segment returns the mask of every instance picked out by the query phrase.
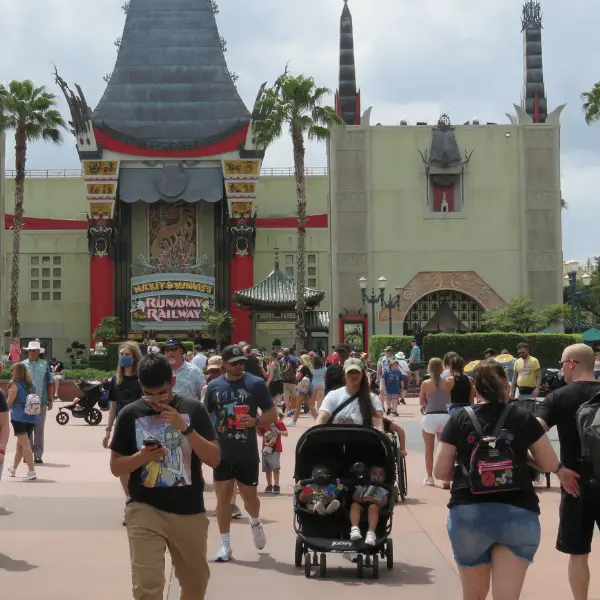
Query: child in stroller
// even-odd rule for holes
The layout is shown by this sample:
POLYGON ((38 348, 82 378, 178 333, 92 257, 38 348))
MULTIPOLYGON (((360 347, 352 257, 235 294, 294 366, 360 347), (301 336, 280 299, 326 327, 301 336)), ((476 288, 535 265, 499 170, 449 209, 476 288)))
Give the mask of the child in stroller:
POLYGON ((346 489, 339 481, 335 483, 329 483, 331 480, 331 474, 325 465, 317 465, 312 472, 312 481, 299 486, 300 493, 298 499, 300 504, 304 505, 310 514, 328 515, 333 513, 338 510, 340 506, 340 502, 337 497, 342 491, 346 489))
POLYGON ((354 490, 350 512, 350 519, 351 525, 350 538, 353 542, 362 539, 362 534, 359 526, 362 513, 366 510, 368 517, 368 530, 365 537, 365 544, 369 546, 374 546, 377 541, 376 531, 379 521, 381 509, 388 504, 388 491, 383 485, 385 478, 385 469, 379 466, 372 466, 369 471, 369 485, 357 485, 354 490))

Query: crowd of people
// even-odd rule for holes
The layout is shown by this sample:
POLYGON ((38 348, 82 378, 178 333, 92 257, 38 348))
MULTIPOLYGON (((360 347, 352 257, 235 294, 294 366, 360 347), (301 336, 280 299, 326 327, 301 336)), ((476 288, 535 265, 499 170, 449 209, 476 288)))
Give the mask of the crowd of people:
MULTIPOLYGON (((103 445, 111 450, 110 470, 120 480, 125 497, 125 518, 132 559, 133 598, 148 600, 161 599, 165 583, 162 565, 168 547, 184 597, 203 598, 210 575, 207 553, 208 521, 205 510, 202 465, 212 469, 220 544, 215 560, 222 563, 232 559, 231 519, 242 516, 235 502, 238 495, 248 516, 250 533, 257 550, 266 546, 258 489, 262 464, 267 494, 281 492, 281 454, 288 427, 296 425, 303 405, 307 407, 315 424, 354 424, 398 434, 400 452, 406 456, 405 432, 392 418, 405 399, 410 379, 415 383, 423 413, 421 424, 425 446, 425 485, 434 485, 437 478, 449 492, 448 534, 463 587, 463 600, 483 600, 491 589, 495 600, 519 599, 529 563, 533 561, 540 542, 539 503, 531 469, 556 475, 562 484, 557 549, 569 555, 569 578, 574 600, 586 600, 590 577, 589 562, 594 525, 600 526, 600 441, 597 437, 600 397, 595 351, 581 343, 565 348, 560 363, 565 385, 539 401, 535 412, 522 409, 514 399, 538 397, 541 367, 525 343, 518 346, 518 359, 509 365, 500 365, 493 351, 467 375, 463 359, 454 352, 429 360, 424 381, 416 378, 422 358, 415 340, 408 358, 389 347, 376 362, 341 343, 326 357, 284 348, 265 357, 246 344, 227 346, 220 355, 206 356, 199 347, 191 358, 180 340, 172 338, 157 352, 127 340, 120 345, 118 370, 109 385, 110 410, 103 445), (545 432, 556 426, 560 442, 560 461, 545 432)), ((0 476, 7 448, 9 411, 16 442, 14 462, 7 472, 13 477, 22 460, 29 467, 25 479, 35 479, 35 463, 42 463, 44 418, 52 403, 56 383, 49 364, 41 358, 39 343, 31 342, 27 348, 28 360, 15 363, 7 400, 0 394, 0 476)), ((374 531, 383 497, 374 487, 355 490, 350 510, 349 540, 364 538, 358 524, 362 511, 369 513, 365 544, 374 544, 374 531)), ((325 517, 340 508, 335 495, 308 485, 298 496, 309 510, 325 517)), ((377 465, 371 467, 373 481, 383 481, 377 465)))

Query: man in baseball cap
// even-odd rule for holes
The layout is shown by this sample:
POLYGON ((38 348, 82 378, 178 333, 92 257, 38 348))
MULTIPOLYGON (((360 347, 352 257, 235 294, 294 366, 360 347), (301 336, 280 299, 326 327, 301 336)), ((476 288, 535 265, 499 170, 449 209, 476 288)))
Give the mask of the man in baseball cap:
POLYGON ((231 502, 236 484, 250 518, 250 524, 255 547, 260 551, 266 546, 266 537, 260 518, 260 500, 257 493, 259 477, 259 454, 256 427, 267 427, 277 420, 277 412, 264 380, 244 371, 246 357, 240 345, 229 345, 221 353, 225 374, 213 380, 207 386, 204 403, 215 425, 221 451, 221 462, 214 470, 213 480, 217 499, 217 518, 221 539, 221 546, 216 556, 216 562, 228 562, 232 557, 230 530, 232 516, 231 502))
POLYGON ((178 338, 169 338, 163 345, 163 353, 170 364, 175 378, 175 385, 173 389, 174 393, 186 397, 201 400, 202 396, 202 390, 205 384, 205 378, 203 372, 197 367, 185 360, 185 355, 186 351, 182 341, 178 338))

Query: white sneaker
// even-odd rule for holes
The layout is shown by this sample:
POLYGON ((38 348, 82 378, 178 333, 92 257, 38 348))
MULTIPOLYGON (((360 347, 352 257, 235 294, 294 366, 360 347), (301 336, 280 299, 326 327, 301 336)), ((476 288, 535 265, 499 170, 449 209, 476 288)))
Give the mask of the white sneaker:
POLYGON ((232 559, 232 550, 230 546, 223 543, 220 548, 215 557, 215 562, 221 563, 226 562, 232 559))
POLYGON ((428 486, 434 486, 435 484, 435 482, 433 478, 427 477, 424 480, 423 485, 428 486))
POLYGON ((29 471, 25 476, 23 479, 26 481, 32 481, 37 479, 37 475, 36 475, 35 471, 29 471))
POLYGON ((327 514, 327 510, 323 503, 324 502, 317 502, 314 507, 316 513, 322 516, 327 514))
POLYGON ((266 545, 266 537, 262 523, 260 521, 255 524, 250 523, 254 544, 257 550, 262 550, 266 545))
POLYGON ((362 539, 362 535, 359 527, 354 525, 351 529, 350 534, 350 538, 352 541, 356 541, 362 539))
POLYGON ((296 422, 292 421, 288 421, 285 425, 287 426, 285 427, 295 427, 297 426, 296 422))
POLYGON ((12 468, 14 467, 9 467, 8 471, 9 477, 13 477, 14 478, 16 474, 16 469, 12 468))
POLYGON ((340 504, 339 500, 335 499, 331 501, 331 502, 326 508, 326 514, 331 514, 338 510, 340 506, 340 504))
POLYGON ((368 531, 365 538, 365 544, 370 546, 374 546, 375 545, 377 540, 375 532, 371 531, 368 531))

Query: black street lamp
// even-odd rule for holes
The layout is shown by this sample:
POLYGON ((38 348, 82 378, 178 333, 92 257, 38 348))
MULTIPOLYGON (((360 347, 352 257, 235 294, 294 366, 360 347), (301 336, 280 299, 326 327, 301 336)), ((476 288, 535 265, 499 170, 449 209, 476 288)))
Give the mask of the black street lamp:
POLYGON ((587 298, 588 292, 587 287, 590 285, 592 277, 586 272, 581 278, 584 286, 584 290, 577 290, 577 276, 579 268, 579 263, 575 260, 571 260, 567 262, 567 273, 565 280, 568 285, 568 295, 571 307, 571 327, 573 333, 580 333, 581 327, 581 303, 587 298))
POLYGON ((376 304, 380 305, 382 309, 388 309, 388 315, 389 335, 392 335, 392 313, 393 309, 399 309, 401 298, 400 294, 404 288, 397 286, 395 287, 396 295, 393 299, 390 292, 388 301, 385 300, 385 292, 387 285, 387 279, 383 276, 378 279, 379 287, 379 293, 376 295, 374 287, 369 295, 366 290, 367 286, 367 278, 361 277, 358 282, 362 293, 363 303, 367 303, 371 304, 372 319, 371 332, 375 336, 375 308, 376 304))

